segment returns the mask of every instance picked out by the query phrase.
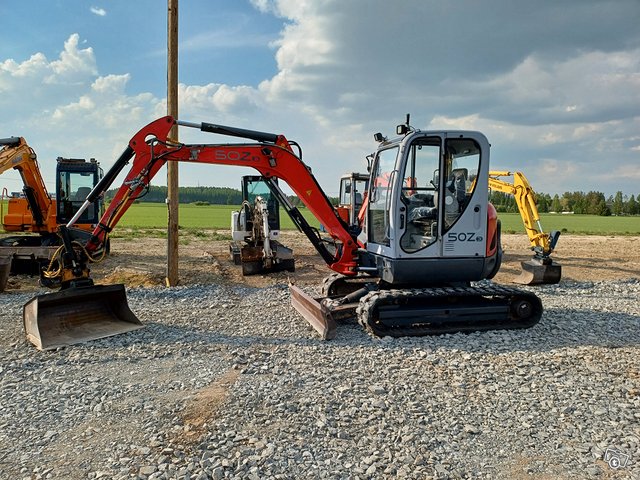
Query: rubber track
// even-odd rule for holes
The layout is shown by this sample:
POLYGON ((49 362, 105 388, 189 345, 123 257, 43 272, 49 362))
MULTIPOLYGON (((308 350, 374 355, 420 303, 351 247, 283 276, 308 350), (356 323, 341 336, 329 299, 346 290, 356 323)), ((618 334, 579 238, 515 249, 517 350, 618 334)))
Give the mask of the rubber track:
POLYGON ((394 337, 417 336, 486 330, 528 328, 538 323, 542 315, 542 305, 540 300, 535 294, 522 290, 496 285, 472 287, 446 287, 438 288, 383 290, 369 293, 360 300, 356 313, 358 321, 368 332, 376 336, 390 336, 394 337), (401 321, 397 324, 393 324, 393 317, 401 317, 403 309, 411 312, 411 316, 422 315, 423 320, 416 321, 409 325, 401 321), (527 302, 530 306, 529 313, 520 317, 514 313, 515 307, 522 302, 527 302), (440 311, 446 310, 445 320, 441 318, 435 321, 430 316, 434 308, 440 311), (456 316, 456 312, 463 312, 471 307, 478 315, 464 313, 460 316, 456 316), (394 313, 385 319, 385 307, 394 313), (473 317, 482 316, 481 321, 473 317))

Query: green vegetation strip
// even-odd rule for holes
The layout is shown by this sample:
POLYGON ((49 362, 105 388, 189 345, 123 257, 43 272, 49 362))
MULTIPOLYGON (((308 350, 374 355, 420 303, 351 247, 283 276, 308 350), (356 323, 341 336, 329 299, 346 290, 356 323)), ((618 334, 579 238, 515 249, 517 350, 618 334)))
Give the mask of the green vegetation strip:
MULTIPOLYGON (((232 212, 239 210, 240 206, 218 205, 206 205, 180 204, 179 209, 179 219, 180 229, 230 229, 232 212)), ((132 228, 167 228, 167 205, 159 203, 139 203, 131 206, 120 221, 118 226, 132 228)), ((282 229, 286 230, 295 229, 294 225, 287 214, 281 209, 280 216, 282 229)), ((307 209, 300 209, 309 223, 313 226, 318 227, 319 223, 307 209)))
MULTIPOLYGON (((557 230, 565 233, 595 235, 640 235, 640 216, 608 216, 586 215, 562 214, 541 214, 541 221, 543 231, 548 232, 553 230, 557 230)), ((502 231, 505 233, 520 233, 525 231, 523 223, 519 214, 514 214, 500 213, 498 216, 502 223, 502 231)))
MULTIPOLYGON (((542 214, 541 219, 542 226, 544 231, 559 230, 565 233, 582 234, 640 235, 640 216, 609 216, 558 214, 542 214)), ((240 207, 224 205, 206 205, 180 204, 179 221, 181 228, 190 229, 230 229, 231 219, 231 213, 240 207)), ((122 219, 119 226, 133 228, 166 228, 167 222, 167 208, 165 204, 151 203, 140 203, 132 206, 122 219)), ((503 233, 524 233, 524 227, 519 214, 501 213, 499 217, 502 223, 503 233)), ((286 230, 295 228, 287 214, 281 210, 281 228, 286 230)), ((299 209, 312 226, 318 227, 319 223, 307 209, 299 209)))

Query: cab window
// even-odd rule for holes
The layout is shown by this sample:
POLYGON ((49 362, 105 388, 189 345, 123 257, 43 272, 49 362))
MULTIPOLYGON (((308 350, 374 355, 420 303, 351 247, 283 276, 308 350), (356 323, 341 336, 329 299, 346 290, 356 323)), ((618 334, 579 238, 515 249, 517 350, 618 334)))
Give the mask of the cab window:
POLYGON ((449 230, 465 210, 477 184, 476 178, 478 174, 480 162, 480 147, 473 139, 450 139, 445 142, 445 173, 444 196, 444 231, 449 230))

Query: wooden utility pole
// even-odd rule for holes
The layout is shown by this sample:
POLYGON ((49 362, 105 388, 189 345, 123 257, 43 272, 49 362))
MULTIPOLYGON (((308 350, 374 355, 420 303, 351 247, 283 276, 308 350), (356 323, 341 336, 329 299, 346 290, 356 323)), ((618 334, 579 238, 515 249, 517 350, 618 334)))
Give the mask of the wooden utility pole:
MULTIPOLYGON (((167 178, 168 194, 167 201, 168 209, 167 266, 166 286, 176 286, 179 280, 178 263, 178 227, 179 223, 178 192, 179 187, 178 174, 178 163, 170 161, 167 164, 167 178)), ((168 32, 167 94, 167 114, 178 119, 178 0, 168 0, 168 32)), ((178 141, 178 126, 174 125, 169 135, 170 140, 178 141)))

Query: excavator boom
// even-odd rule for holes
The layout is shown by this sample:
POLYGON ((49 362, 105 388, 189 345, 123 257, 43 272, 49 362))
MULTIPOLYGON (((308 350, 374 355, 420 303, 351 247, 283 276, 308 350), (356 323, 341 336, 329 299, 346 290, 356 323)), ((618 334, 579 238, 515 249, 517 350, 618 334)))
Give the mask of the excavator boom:
POLYGON ((132 313, 127 306, 123 285, 114 285, 108 301, 101 301, 101 292, 90 279, 87 264, 103 252, 109 234, 131 205, 149 186, 151 180, 167 161, 172 161, 253 167, 262 175, 272 191, 278 193, 278 200, 301 230, 305 233, 331 268, 342 275, 353 276, 357 274, 357 242, 336 212, 309 169, 294 152, 292 146, 284 136, 205 123, 199 124, 180 122, 168 116, 150 123, 133 136, 127 147, 104 177, 88 195, 83 205, 67 225, 59 228, 65 244, 64 254, 58 258, 62 268, 51 274, 59 277, 63 288, 61 292, 34 298, 24 310, 24 322, 28 338, 40 348, 60 343, 43 338, 43 332, 52 332, 51 328, 40 328, 40 326, 55 324, 63 309, 68 327, 63 334, 66 344, 102 337, 130 330, 132 313), (71 227, 95 199, 104 194, 117 176, 131 160, 132 166, 84 248, 74 248, 74 231, 71 227), (252 139, 258 143, 186 145, 169 141, 169 132, 175 123, 207 132, 252 139), (317 230, 309 225, 300 212, 289 201, 272 178, 279 178, 289 184, 305 205, 317 218, 321 218, 330 237, 329 241, 321 238, 317 230), (92 328, 91 322, 85 321, 85 303, 89 297, 100 307, 101 315, 97 316, 92 328), (82 325, 82 331, 74 335, 75 324, 82 325), (40 308, 45 301, 49 309, 40 308), (76 317, 84 320, 76 322, 76 317))
POLYGON ((3 148, 0 152, 0 174, 10 169, 16 169, 23 179, 25 199, 15 199, 15 205, 11 205, 7 214, 3 219, 3 226, 6 231, 14 232, 18 231, 49 232, 55 231, 55 215, 50 215, 53 203, 51 198, 47 191, 38 166, 36 154, 23 137, 12 137, 0 140, 0 144, 3 148))

